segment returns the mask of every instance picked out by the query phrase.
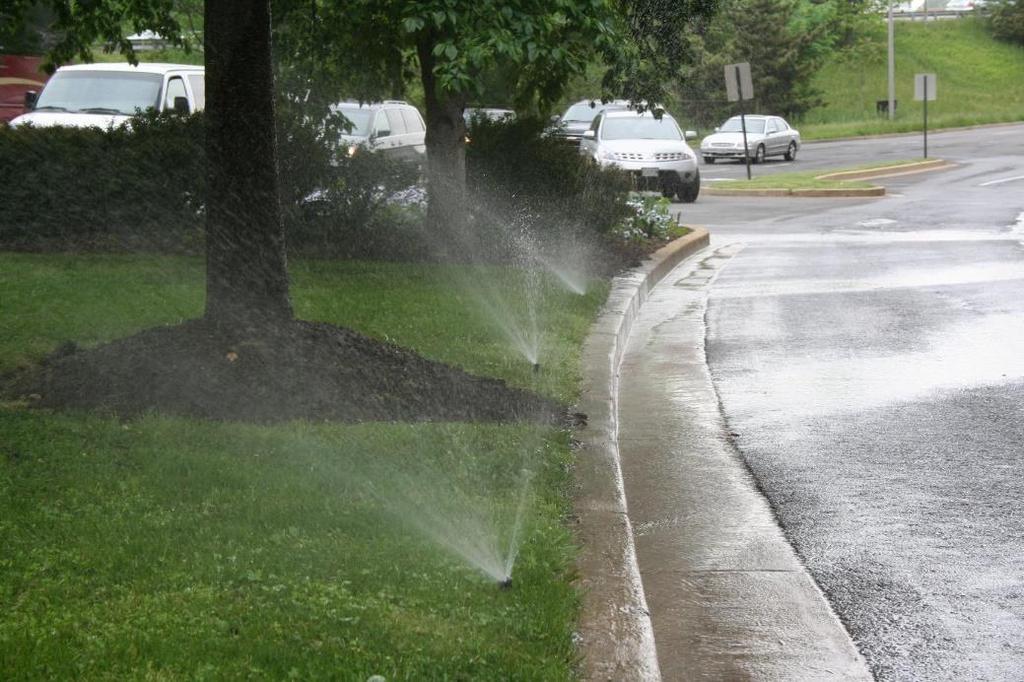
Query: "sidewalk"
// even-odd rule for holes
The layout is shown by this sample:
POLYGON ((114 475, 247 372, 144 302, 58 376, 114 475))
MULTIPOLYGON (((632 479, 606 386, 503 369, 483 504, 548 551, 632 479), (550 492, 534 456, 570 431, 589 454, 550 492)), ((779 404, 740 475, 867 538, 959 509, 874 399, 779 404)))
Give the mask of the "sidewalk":
POLYGON ((867 680, 872 679, 853 643, 783 535, 769 507, 729 439, 704 357, 704 316, 708 287, 737 249, 704 250, 671 267, 703 244, 696 240, 675 252, 659 253, 657 262, 616 281, 606 310, 587 343, 585 394, 581 407, 590 417, 578 466, 582 582, 586 591, 581 628, 585 678, 593 680, 867 680))

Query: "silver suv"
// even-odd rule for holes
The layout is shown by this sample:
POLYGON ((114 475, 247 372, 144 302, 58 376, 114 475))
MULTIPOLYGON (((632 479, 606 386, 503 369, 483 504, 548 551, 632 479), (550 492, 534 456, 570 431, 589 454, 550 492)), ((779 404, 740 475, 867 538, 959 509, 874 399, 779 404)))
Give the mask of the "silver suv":
POLYGON ((700 177, 695 154, 685 140, 697 138, 694 131, 683 132, 670 114, 663 113, 659 120, 650 112, 638 113, 632 110, 604 111, 596 117, 591 126, 583 135, 580 145, 580 153, 589 156, 602 166, 614 166, 630 172, 638 189, 659 189, 665 197, 678 196, 679 200, 688 203, 695 201, 700 190, 700 177))
POLYGON ((341 137, 349 155, 357 153, 360 148, 381 152, 389 157, 421 164, 425 157, 425 123, 418 110, 407 102, 398 100, 389 100, 376 103, 361 103, 354 101, 341 102, 332 106, 333 111, 341 113, 351 123, 351 129, 341 137))

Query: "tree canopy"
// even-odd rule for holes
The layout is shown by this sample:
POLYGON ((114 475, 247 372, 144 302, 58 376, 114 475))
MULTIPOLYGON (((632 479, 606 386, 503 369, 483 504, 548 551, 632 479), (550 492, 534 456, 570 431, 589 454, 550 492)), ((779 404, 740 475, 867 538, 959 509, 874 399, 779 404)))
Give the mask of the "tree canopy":
MULTIPOLYGON (((323 104, 342 94, 366 100, 402 94, 407 82, 418 78, 423 88, 427 126, 429 225, 458 227, 465 213, 464 107, 471 98, 482 96, 489 75, 501 70, 519 108, 540 108, 555 101, 570 78, 598 60, 609 66, 604 94, 655 102, 664 93, 665 69, 686 56, 678 27, 692 16, 710 14, 718 0, 685 0, 676 4, 652 0, 394 0, 272 0, 272 12, 254 12, 242 2, 229 2, 226 10, 207 2, 204 25, 208 86, 208 150, 219 160, 226 151, 238 156, 210 166, 210 195, 208 205, 208 310, 227 310, 256 305, 261 291, 279 314, 289 313, 279 212, 271 180, 263 170, 276 167, 276 147, 266 125, 274 105, 255 101, 272 97, 274 87, 265 70, 272 50, 262 22, 272 22, 278 74, 287 73, 323 104), (262 184, 258 191, 241 180, 229 182, 221 175, 237 174, 237 168, 259 169, 262 184), (254 32, 245 36, 234 28, 227 13, 235 11, 251 20, 254 32), (261 115, 253 117, 235 103, 243 100, 261 115), (261 140, 270 136, 266 144, 245 145, 245 135, 261 140), (244 268, 249 275, 227 273, 230 268, 244 268), (274 286, 256 286, 263 276, 274 286), (260 132, 249 130, 259 118, 260 132)), ((53 64, 75 58, 86 60, 97 43, 135 58, 126 33, 152 29, 178 45, 185 44, 184 17, 191 17, 197 0, 42 0, 53 15, 54 42, 48 53, 53 64)), ((12 17, 25 16, 37 3, 30 0, 13 0, 5 11, 12 17)))

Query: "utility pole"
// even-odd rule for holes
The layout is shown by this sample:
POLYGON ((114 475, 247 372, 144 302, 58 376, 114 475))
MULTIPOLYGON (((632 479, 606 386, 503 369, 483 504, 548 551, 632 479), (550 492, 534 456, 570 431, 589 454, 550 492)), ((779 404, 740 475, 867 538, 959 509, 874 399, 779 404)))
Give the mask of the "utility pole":
POLYGON ((889 0, 888 7, 888 116, 889 120, 894 120, 895 110, 896 105, 895 98, 895 70, 894 47, 894 31, 893 0, 889 0))

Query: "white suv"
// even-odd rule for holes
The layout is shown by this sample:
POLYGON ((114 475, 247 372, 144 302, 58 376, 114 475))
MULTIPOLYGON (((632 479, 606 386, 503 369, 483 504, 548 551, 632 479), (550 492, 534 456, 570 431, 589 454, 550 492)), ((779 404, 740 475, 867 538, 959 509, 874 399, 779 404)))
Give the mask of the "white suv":
POLYGON ((68 65, 58 69, 37 96, 31 92, 26 94, 26 103, 31 110, 11 121, 12 127, 29 123, 35 126, 99 127, 106 128, 123 124, 133 115, 150 109, 188 113, 202 110, 205 105, 205 72, 202 66, 156 63, 141 63, 136 66, 124 63, 68 65))
POLYGON ((580 145, 580 153, 591 157, 602 166, 615 166, 631 173, 638 188, 660 190, 665 197, 678 196, 680 201, 690 203, 696 200, 700 187, 700 177, 695 154, 685 140, 697 138, 694 131, 683 132, 670 114, 663 113, 660 119, 650 112, 638 113, 632 110, 604 111, 595 118, 590 128, 583 135, 580 145))

